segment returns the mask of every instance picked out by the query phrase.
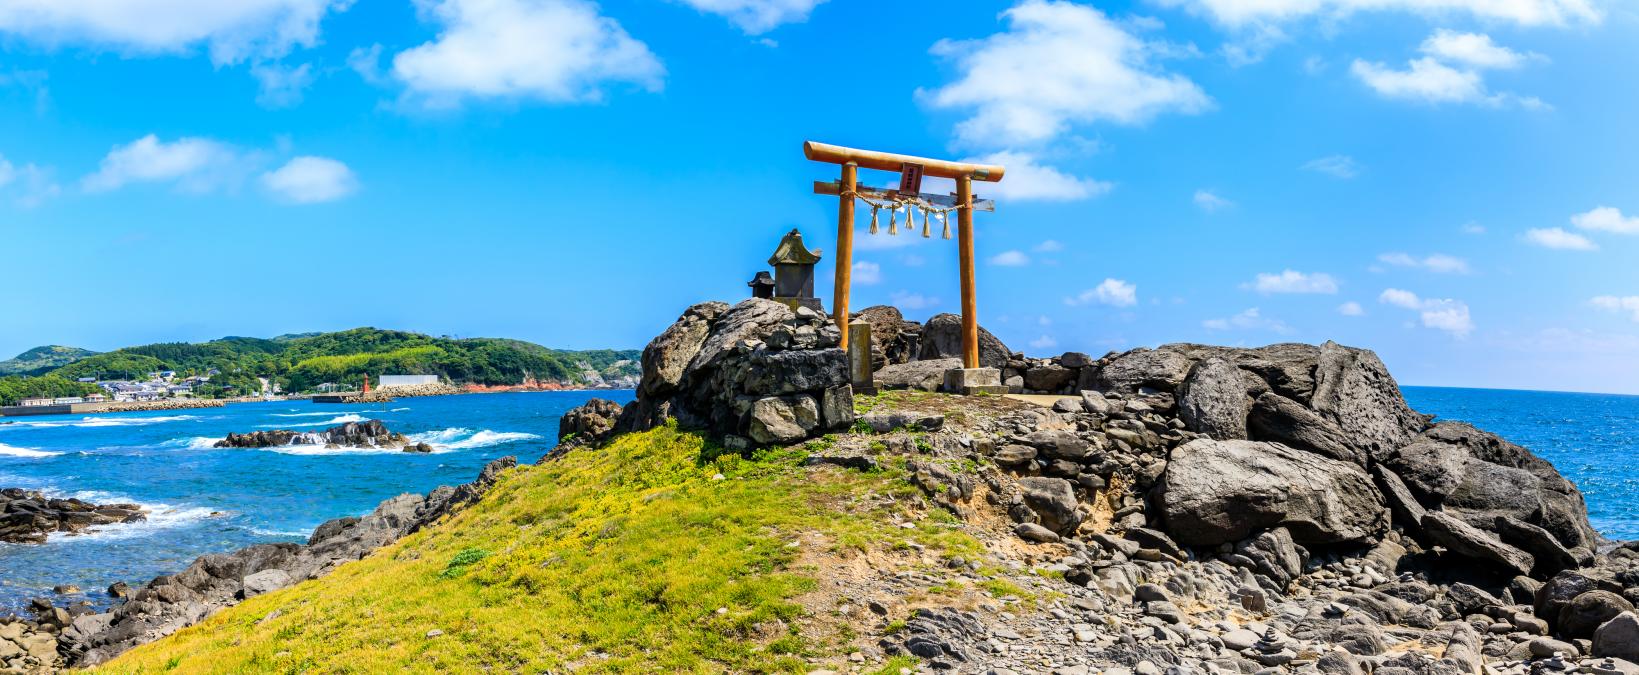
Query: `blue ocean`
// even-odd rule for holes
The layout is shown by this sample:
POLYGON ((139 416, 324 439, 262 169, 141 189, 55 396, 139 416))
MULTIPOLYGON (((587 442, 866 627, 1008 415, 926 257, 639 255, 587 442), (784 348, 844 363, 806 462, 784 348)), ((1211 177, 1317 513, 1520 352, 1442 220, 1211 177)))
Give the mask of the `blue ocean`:
MULTIPOLYGON (((388 496, 470 481, 487 461, 510 454, 532 463, 552 447, 561 414, 595 396, 629 402, 632 391, 523 393, 412 398, 382 405, 330 405, 295 402, 236 404, 221 408, 155 413, 5 418, 0 426, 0 487, 23 487, 100 502, 137 502, 153 512, 145 524, 110 526, 89 534, 55 535, 44 545, 0 544, 0 614, 15 610, 59 584, 77 584, 94 603, 106 603, 102 590, 117 580, 137 585, 157 575, 177 572, 201 554, 228 551, 254 543, 304 540, 315 526, 334 517, 364 514, 388 496), (435 446, 434 454, 295 447, 256 450, 211 448, 226 433, 279 428, 311 431, 363 419, 382 419, 390 428, 435 446)), ((1469 422, 1532 449, 1577 483, 1586 494, 1594 524, 1607 536, 1620 539, 1639 538, 1639 466, 1629 463, 1639 445, 1639 396, 1418 387, 1404 388, 1412 407, 1445 419, 1469 422)))
POLYGON ((157 575, 178 572, 200 555, 266 542, 304 542, 315 526, 335 517, 364 514, 389 496, 468 482, 492 459, 514 454, 522 462, 532 463, 554 446, 560 415, 596 396, 625 403, 633 399, 631 391, 514 393, 413 398, 373 405, 316 404, 303 401, 233 404, 220 408, 124 414, 0 418, 0 487, 19 487, 101 503, 136 502, 152 510, 146 523, 109 526, 90 534, 54 535, 43 545, 0 543, 0 615, 15 611, 59 584, 77 584, 94 603, 106 603, 103 591, 116 580, 138 585, 157 575), (266 429, 319 430, 345 422, 380 418, 393 430, 434 446, 433 454, 296 446, 260 450, 211 448, 225 434, 266 429))

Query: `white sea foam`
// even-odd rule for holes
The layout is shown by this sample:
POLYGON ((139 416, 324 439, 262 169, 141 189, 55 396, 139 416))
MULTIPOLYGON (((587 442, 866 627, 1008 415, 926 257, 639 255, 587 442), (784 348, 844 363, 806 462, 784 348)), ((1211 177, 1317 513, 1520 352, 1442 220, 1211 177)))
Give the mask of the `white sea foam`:
POLYGON ((295 424, 258 425, 258 428, 273 429, 286 429, 310 427, 325 427, 338 425, 353 422, 364 422, 368 419, 357 414, 350 413, 335 417, 327 421, 295 424))
POLYGON ((140 417, 93 417, 89 416, 76 420, 60 420, 18 421, 8 425, 0 425, 0 429, 9 428, 56 428, 65 427, 88 428, 133 426, 144 426, 169 422, 199 420, 199 417, 191 415, 172 415, 168 416, 140 417))
POLYGON ((251 527, 250 531, 254 534, 262 536, 277 537, 294 537, 307 538, 311 535, 311 531, 277 530, 251 527))
POLYGON ((143 537, 194 524, 207 519, 222 517, 227 514, 209 508, 189 505, 175 505, 163 503, 146 503, 123 496, 96 490, 87 490, 70 493, 69 497, 99 504, 134 503, 146 512, 146 520, 129 523, 121 523, 91 527, 76 533, 53 533, 47 536, 49 542, 69 542, 93 540, 117 540, 143 537))
POLYGON ((521 432, 498 432, 486 429, 477 431, 465 428, 450 428, 442 430, 409 435, 410 439, 415 442, 426 443, 434 447, 436 451, 447 451, 480 448, 527 440, 540 439, 539 435, 521 432))
POLYGON ((333 416, 337 414, 333 411, 323 411, 319 412, 308 412, 286 413, 273 413, 272 416, 277 417, 287 417, 285 418, 295 417, 333 416))
POLYGON ((43 451, 38 449, 24 448, 0 444, 0 457, 37 458, 41 458, 59 455, 63 453, 57 452, 43 451))

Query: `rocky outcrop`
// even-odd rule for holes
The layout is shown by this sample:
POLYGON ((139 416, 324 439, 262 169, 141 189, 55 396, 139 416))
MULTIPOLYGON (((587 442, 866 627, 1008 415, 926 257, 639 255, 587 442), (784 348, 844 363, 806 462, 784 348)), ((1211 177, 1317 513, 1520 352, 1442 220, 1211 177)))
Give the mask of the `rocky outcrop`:
POLYGON ((1180 543, 1208 546, 1240 540, 1260 531, 1283 527, 1297 543, 1326 544, 1366 541, 1385 533, 1389 520, 1387 508, 1368 475, 1360 467, 1274 443, 1197 439, 1174 449, 1157 498, 1168 533, 1180 543))
POLYGON ((863 309, 851 316, 853 320, 865 321, 871 325, 872 343, 872 370, 879 370, 885 367, 917 360, 920 356, 922 324, 906 320, 901 312, 893 306, 878 305, 863 309))
POLYGON ((622 431, 649 429, 674 417, 682 427, 703 430, 732 447, 788 443, 851 426, 854 420, 846 354, 839 348, 840 332, 823 314, 804 308, 795 311, 770 300, 752 299, 731 307, 721 303, 705 303, 692 307, 644 350, 644 378, 638 389, 637 400, 622 411, 618 427, 622 431))
POLYGON ((572 446, 601 444, 612 436, 624 406, 609 400, 594 398, 586 403, 576 407, 565 413, 560 419, 558 433, 558 443, 572 446))
MULTIPOLYGON (((405 494, 386 500, 368 515, 331 520, 317 527, 306 544, 259 544, 230 553, 205 555, 177 574, 158 577, 131 593, 127 601, 102 614, 85 614, 62 622, 55 647, 73 667, 95 666, 131 648, 175 632, 241 600, 327 574, 341 564, 358 559, 479 499, 516 461, 510 456, 487 464, 475 481, 456 487, 443 486, 425 495, 405 494)), ((0 624, 0 637, 9 627, 0 624)))
POLYGON ((217 448, 263 448, 296 445, 320 445, 331 448, 351 447, 356 448, 402 448, 407 452, 430 452, 432 448, 422 443, 414 443, 406 436, 389 430, 380 420, 371 420, 364 422, 349 422, 318 432, 301 432, 286 430, 257 431, 244 434, 231 433, 224 439, 213 444, 217 448))
MULTIPOLYGON (((923 325, 920 340, 919 360, 930 360, 963 357, 963 323, 960 315, 945 313, 933 316, 923 325)), ((979 362, 982 367, 1003 368, 1008 364, 1011 353, 1003 343, 982 326, 979 330, 979 362)))
POLYGON ((36 491, 10 488, 0 491, 0 542, 23 543, 45 543, 49 534, 59 532, 74 533, 90 527, 142 521, 146 518, 146 512, 140 505, 127 503, 99 505, 72 498, 53 498, 36 491))

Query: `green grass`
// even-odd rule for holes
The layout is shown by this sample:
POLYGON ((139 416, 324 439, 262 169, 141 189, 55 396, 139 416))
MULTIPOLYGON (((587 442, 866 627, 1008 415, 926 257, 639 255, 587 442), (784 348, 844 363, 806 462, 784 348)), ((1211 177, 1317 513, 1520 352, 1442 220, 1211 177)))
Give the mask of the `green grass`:
POLYGON ((938 508, 923 512, 914 529, 897 526, 912 515, 904 505, 921 501, 898 468, 866 472, 802 469, 799 450, 740 457, 670 427, 622 437, 603 449, 577 449, 554 462, 509 471, 482 501, 456 515, 320 579, 246 601, 168 638, 137 649, 104 667, 105 672, 245 672, 334 673, 559 672, 571 665, 583 672, 807 672, 807 657, 847 655, 848 646, 810 642, 798 628, 808 617, 798 599, 818 587, 810 566, 794 564, 816 534, 828 542, 823 555, 845 557, 860 551, 924 546, 949 556, 977 554, 982 548, 938 508))

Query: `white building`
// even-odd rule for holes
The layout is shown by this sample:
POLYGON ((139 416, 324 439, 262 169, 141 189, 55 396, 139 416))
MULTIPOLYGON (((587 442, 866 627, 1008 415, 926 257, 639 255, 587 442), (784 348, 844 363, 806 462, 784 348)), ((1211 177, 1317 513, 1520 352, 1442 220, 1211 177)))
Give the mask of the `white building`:
POLYGON ((403 387, 439 384, 439 377, 435 375, 384 375, 380 376, 379 388, 386 389, 397 387, 403 387))
POLYGON ((19 405, 25 407, 37 407, 53 405, 53 399, 49 398, 27 398, 19 400, 19 405))

